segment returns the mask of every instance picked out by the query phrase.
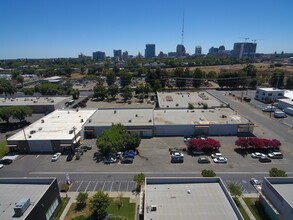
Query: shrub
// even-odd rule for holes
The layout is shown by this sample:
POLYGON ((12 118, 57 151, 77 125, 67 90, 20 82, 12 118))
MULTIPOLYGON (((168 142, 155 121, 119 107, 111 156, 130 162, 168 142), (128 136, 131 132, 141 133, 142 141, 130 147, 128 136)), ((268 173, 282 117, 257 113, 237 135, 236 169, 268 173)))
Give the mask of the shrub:
POLYGON ((203 104, 203 109, 208 109, 208 104, 203 104))
POLYGON ((216 174, 213 170, 209 170, 205 169, 204 170, 203 169, 201 173, 203 177, 215 177, 216 175, 216 174))
POLYGON ((59 191, 63 192, 67 192, 69 189, 69 185, 68 184, 64 184, 61 186, 61 190, 59 191))

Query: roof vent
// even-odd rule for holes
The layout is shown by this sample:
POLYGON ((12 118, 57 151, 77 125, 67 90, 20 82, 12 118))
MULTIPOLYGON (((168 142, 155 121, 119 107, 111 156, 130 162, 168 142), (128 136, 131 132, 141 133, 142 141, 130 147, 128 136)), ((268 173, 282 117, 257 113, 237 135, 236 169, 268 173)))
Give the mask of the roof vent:
POLYGON ((89 119, 89 123, 91 123, 92 119, 89 119))
POLYGON ((77 107, 76 112, 78 112, 79 111, 77 107))
POLYGON ((150 210, 151 211, 156 211, 157 210, 157 206, 155 205, 151 205, 150 210))
POLYGON ((72 134, 73 132, 73 130, 69 130, 69 134, 72 134))
POLYGON ((81 123, 85 121, 83 120, 82 118, 80 121, 81 123))
POLYGON ((138 117, 137 113, 135 116, 136 117, 138 117))
POLYGON ((149 121, 150 122, 152 122, 151 118, 149 121))
POLYGON ((30 133, 30 134, 34 134, 36 131, 35 130, 31 130, 30 133))
POLYGON ((28 138, 31 138, 33 136, 29 135, 28 138))
POLYGON ((23 198, 15 205, 14 209, 16 218, 17 217, 19 217, 23 215, 26 210, 27 210, 30 205, 30 199, 28 198, 23 198))
POLYGON ((43 118, 41 121, 41 123, 44 123, 45 122, 43 118))
POLYGON ((131 119, 127 122, 131 123, 132 120, 131 119))
POLYGON ((116 110, 114 110, 114 114, 116 114, 116 110))
POLYGON ((38 129, 39 131, 42 130, 42 127, 39 127, 38 129))
POLYGON ((70 114, 70 111, 66 112, 69 114, 70 114))

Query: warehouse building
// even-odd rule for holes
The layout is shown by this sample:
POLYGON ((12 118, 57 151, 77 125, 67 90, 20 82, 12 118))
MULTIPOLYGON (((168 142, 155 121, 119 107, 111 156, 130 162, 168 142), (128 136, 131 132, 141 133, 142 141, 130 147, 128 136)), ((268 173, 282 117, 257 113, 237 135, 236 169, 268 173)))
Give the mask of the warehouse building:
POLYGON ((264 179, 260 196, 260 202, 264 208, 265 212, 272 220, 278 220, 276 219, 285 220, 293 219, 293 177, 277 177, 275 178, 264 178, 264 179))
POLYGON ((253 132, 254 125, 250 121, 236 113, 232 109, 228 108, 218 108, 214 109, 210 109, 178 110, 173 109, 163 110, 154 110, 154 132, 156 136, 173 136, 196 135, 212 135, 210 136, 219 135, 236 135, 242 133, 253 132))
POLYGON ((278 108, 282 109, 289 108, 293 108, 293 99, 288 99, 289 98, 285 99, 278 99, 278 108))
POLYGON ((61 202, 58 185, 56 178, 0 178, 0 219, 7 220, 49 220, 57 207, 61 202))
POLYGON ((26 106, 31 108, 33 113, 44 113, 51 112, 57 109, 62 109, 65 105, 65 103, 72 99, 72 96, 65 96, 63 97, 27 97, 7 98, 0 98, 0 107, 19 106, 26 106))
POLYGON ((216 219, 235 220, 237 219, 242 220, 243 218, 241 214, 221 179, 219 178, 184 178, 154 177, 152 178, 146 178, 144 206, 144 219, 147 220, 157 219, 164 220, 175 220, 179 219, 190 220, 198 219, 205 220, 216 219))
POLYGON ((193 91, 167 92, 163 91, 165 92, 157 92, 158 102, 159 108, 163 109, 167 109, 167 108, 171 109, 175 108, 176 109, 187 109, 191 104, 194 108, 198 108, 202 109, 203 107, 212 108, 217 108, 226 106, 226 103, 216 98, 210 94, 206 91, 199 91, 195 92, 193 91))
POLYGON ((84 125, 88 120, 95 112, 97 110, 86 109, 88 110, 82 109, 84 110, 75 109, 77 110, 56 110, 22 130, 7 139, 8 144, 7 146, 11 148, 11 151, 19 151, 25 153, 36 153, 57 152, 61 152, 68 151, 72 150, 75 146, 78 146, 80 141, 83 137, 83 133, 82 130, 84 125))
POLYGON ((110 128, 112 124, 116 124, 121 123, 126 129, 130 133, 137 133, 141 137, 153 137, 153 127, 154 123, 153 118, 153 108, 146 108, 144 109, 98 109, 91 117, 85 125, 84 128, 85 137, 101 136, 103 131, 110 128))

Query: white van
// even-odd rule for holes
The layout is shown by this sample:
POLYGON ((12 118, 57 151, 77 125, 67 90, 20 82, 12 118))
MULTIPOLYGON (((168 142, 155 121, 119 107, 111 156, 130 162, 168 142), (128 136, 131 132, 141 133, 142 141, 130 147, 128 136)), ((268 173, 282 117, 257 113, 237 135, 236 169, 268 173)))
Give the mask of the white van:
POLYGON ((280 111, 275 111, 274 113, 274 117, 279 118, 284 118, 288 116, 284 113, 285 112, 280 111))

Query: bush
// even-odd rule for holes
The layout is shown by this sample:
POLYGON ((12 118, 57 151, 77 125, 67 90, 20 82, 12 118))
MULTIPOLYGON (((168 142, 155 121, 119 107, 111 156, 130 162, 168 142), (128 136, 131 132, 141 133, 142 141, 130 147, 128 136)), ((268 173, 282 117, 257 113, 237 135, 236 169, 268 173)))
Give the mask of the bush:
POLYGON ((208 109, 208 104, 203 104, 203 109, 208 109))
POLYGON ((204 171, 203 169, 201 173, 203 177, 215 177, 216 175, 216 173, 212 170, 208 170, 204 169, 204 171))
POLYGON ((69 189, 69 185, 68 184, 64 184, 61 186, 61 190, 59 191, 63 192, 67 192, 69 189))
POLYGON ((90 218, 87 216, 80 215, 82 216, 77 216, 73 218, 70 219, 72 220, 86 220, 90 218))

